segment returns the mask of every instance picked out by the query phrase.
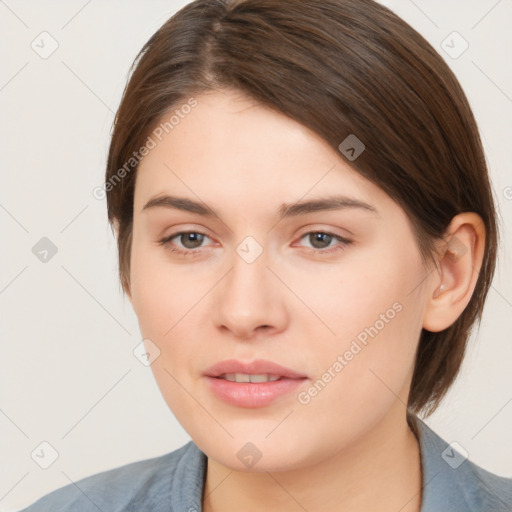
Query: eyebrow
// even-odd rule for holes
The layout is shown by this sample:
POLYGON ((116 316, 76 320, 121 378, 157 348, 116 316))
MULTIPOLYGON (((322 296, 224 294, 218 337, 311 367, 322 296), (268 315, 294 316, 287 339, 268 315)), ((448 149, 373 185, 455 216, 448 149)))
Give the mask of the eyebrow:
MULTIPOLYGON (((373 206, 360 200, 342 195, 329 196, 329 197, 291 203, 283 203, 280 207, 278 211, 279 220, 315 212, 345 209, 362 209, 378 215, 377 209, 373 206)), ((175 209, 197 214, 209 218, 218 216, 216 212, 204 203, 196 201, 186 198, 166 195, 162 195, 151 199, 143 206, 142 211, 154 208, 164 208, 175 209)))

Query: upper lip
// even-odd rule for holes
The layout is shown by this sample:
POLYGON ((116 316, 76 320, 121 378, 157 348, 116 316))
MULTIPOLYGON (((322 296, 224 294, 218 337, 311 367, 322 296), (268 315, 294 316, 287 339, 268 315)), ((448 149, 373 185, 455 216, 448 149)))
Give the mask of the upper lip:
POLYGON ((232 359, 228 360, 222 361, 208 368, 204 373, 206 376, 217 377, 224 374, 237 373, 255 375, 260 375, 264 374, 275 375, 286 378, 298 379, 301 378, 306 378, 306 375, 299 373, 288 368, 273 362, 264 360, 255 360, 247 363, 232 359))

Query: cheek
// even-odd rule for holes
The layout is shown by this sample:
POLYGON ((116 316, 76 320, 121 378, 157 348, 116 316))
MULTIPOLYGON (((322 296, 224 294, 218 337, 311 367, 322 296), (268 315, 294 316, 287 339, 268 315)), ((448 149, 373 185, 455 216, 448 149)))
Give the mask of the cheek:
POLYGON ((423 304, 420 286, 413 291, 424 274, 419 257, 411 250, 411 257, 406 259, 391 251, 384 257, 382 252, 378 258, 362 258, 350 267, 350 272, 341 272, 337 280, 323 280, 324 294, 310 293, 312 309, 316 308, 323 320, 336 333, 325 337, 316 353, 314 374, 320 381, 316 387, 320 390, 317 406, 329 411, 334 403, 346 410, 367 415, 368 411, 387 410, 398 394, 405 403, 407 398, 401 396, 407 387, 420 333, 423 304))
MULTIPOLYGON (((339 349, 343 344, 359 335, 363 339, 378 330, 378 337, 385 332, 391 332, 403 323, 407 324, 411 319, 401 311, 413 308, 421 309, 417 295, 411 292, 424 276, 420 259, 416 257, 413 248, 409 253, 411 257, 403 258, 404 252, 376 246, 366 251, 355 251, 337 264, 303 268, 298 271, 281 267, 280 272, 303 303, 297 305, 304 311, 304 305, 314 314, 301 315, 295 310, 295 320, 307 323, 311 329, 315 323, 324 340, 321 346, 328 348, 339 349)), ((408 342, 409 338, 404 335, 399 336, 395 333, 394 340, 408 342)))
POLYGON ((211 306, 207 296, 218 277, 218 273, 205 270, 201 272, 193 269, 188 265, 171 264, 164 248, 145 247, 143 244, 137 245, 137 238, 134 237, 131 266, 132 304, 137 317, 142 337, 150 339, 160 350, 160 355, 151 366, 160 386, 179 391, 168 372, 182 380, 196 374, 197 355, 205 352, 204 339, 211 339, 204 334, 207 321, 211 321, 211 306))
POLYGON ((138 319, 142 335, 149 338, 161 339, 174 325, 176 316, 184 313, 183 308, 188 302, 185 296, 190 292, 190 288, 183 287, 179 273, 175 270, 171 271, 170 265, 166 264, 164 251, 138 242, 138 235, 134 234, 131 258, 130 278, 131 284, 132 304, 138 319))
POLYGON ((178 383, 184 381, 183 376, 191 374, 190 363, 194 360, 191 354, 195 349, 186 337, 187 332, 186 327, 193 315, 191 307, 197 300, 197 286, 176 267, 172 267, 165 259, 165 251, 137 244, 137 239, 135 236, 132 250, 131 277, 132 304, 137 317, 141 334, 144 339, 150 339, 158 348, 160 353, 151 366, 156 381, 169 407, 173 410, 182 408, 184 403, 194 407, 178 383))

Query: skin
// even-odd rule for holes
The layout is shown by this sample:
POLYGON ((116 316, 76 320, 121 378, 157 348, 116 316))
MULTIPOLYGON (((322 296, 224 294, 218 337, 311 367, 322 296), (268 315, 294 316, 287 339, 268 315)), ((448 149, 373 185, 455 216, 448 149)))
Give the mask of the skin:
POLYGON ((170 409, 208 459, 203 505, 204 511, 260 510, 385 511, 419 512, 421 504, 421 470, 419 446, 406 421, 406 407, 417 344, 422 328, 438 331, 450 326, 465 308, 471 296, 483 254, 484 232, 478 215, 466 212, 454 218, 439 248, 437 270, 424 268, 407 215, 387 194, 353 170, 341 155, 306 127, 234 91, 225 90, 196 96, 198 105, 142 159, 136 179, 129 296, 138 318, 142 336, 158 347, 161 355, 151 364, 155 378, 170 409), (243 408, 224 403, 211 392, 202 374, 212 364, 231 358, 249 362, 255 359, 270 360, 309 376, 300 388, 263 408, 243 408), (351 345, 356 336, 377 321, 395 303, 402 309, 306 404, 299 402, 297 392, 308 390, 351 345), (377 212, 354 208, 312 212, 278 221, 278 211, 282 204, 331 196, 337 193, 371 204, 377 212), (210 217, 166 207, 143 208, 150 199, 166 194, 206 203, 217 215, 210 217), (247 236, 252 236, 264 251, 253 263, 247 263, 235 250, 247 236), (263 457, 249 469, 236 456, 247 442, 254 443, 263 457), (187 230, 208 235, 194 246, 187 237, 176 237, 163 246, 158 241, 187 230), (332 233, 350 240, 349 245, 332 238, 319 243, 307 233, 332 233), (189 250, 186 256, 171 252, 171 248, 189 250))

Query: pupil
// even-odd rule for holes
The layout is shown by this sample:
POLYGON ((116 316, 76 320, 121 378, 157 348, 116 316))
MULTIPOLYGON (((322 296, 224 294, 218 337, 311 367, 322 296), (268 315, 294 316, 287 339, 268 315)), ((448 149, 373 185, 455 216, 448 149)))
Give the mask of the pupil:
POLYGON ((310 236, 310 243, 311 241, 313 247, 316 248, 324 248, 329 246, 332 239, 332 236, 324 233, 315 233, 311 235, 310 236), (316 244, 319 242, 319 245, 316 244))
POLYGON ((189 249, 192 248, 200 247, 201 243, 203 239, 203 235, 202 235, 198 233, 189 233, 182 235, 182 243, 185 247, 189 249))

